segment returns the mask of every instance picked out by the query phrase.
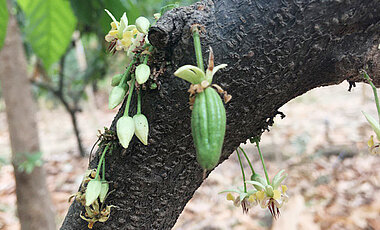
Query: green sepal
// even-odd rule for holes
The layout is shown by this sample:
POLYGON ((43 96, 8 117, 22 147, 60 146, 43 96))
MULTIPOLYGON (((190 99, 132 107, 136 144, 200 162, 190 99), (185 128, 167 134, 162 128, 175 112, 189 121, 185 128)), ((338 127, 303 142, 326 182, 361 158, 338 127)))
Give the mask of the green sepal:
POLYGON ((269 197, 273 197, 274 195, 273 187, 271 185, 267 185, 265 188, 265 192, 269 197))
POLYGON ((255 173, 251 175, 251 180, 254 181, 255 181, 262 185, 262 186, 257 185, 253 184, 254 186, 257 190, 261 190, 264 189, 267 184, 267 181, 259 174, 255 173))
POLYGON ((241 191, 235 189, 232 189, 228 190, 224 190, 218 193, 219 194, 230 192, 240 193, 241 191))
POLYGON ((240 200, 241 203, 247 196, 248 198, 248 194, 246 193, 241 193, 239 194, 240 200))
POLYGON ((369 123, 376 134, 378 140, 380 141, 380 126, 378 121, 369 114, 363 111, 362 110, 363 115, 364 115, 368 122, 369 123))
POLYGON ((123 38, 123 36, 124 30, 125 32, 128 26, 128 20, 125 12, 124 12, 120 20, 120 27, 118 29, 118 35, 119 39, 123 38))
POLYGON ((263 190, 265 189, 265 185, 262 184, 256 181, 246 181, 246 183, 251 184, 258 190, 263 190))
POLYGON ((217 71, 221 69, 226 67, 228 65, 226 64, 221 64, 213 68, 213 69, 211 72, 208 68, 206 71, 206 79, 211 85, 213 78, 213 77, 217 71))
POLYGON ((186 65, 179 68, 179 69, 175 71, 174 75, 187 81, 193 84, 198 84, 205 80, 205 73, 199 68, 195 66, 190 65, 186 65))
POLYGON ((283 174, 285 170, 283 170, 279 171, 273 178, 272 181, 272 185, 274 189, 277 189, 278 187, 281 183, 287 176, 287 174, 281 175, 283 174))
POLYGON ((86 192, 85 191, 86 206, 89 206, 98 198, 101 191, 101 181, 98 179, 91 179, 87 185, 86 192))

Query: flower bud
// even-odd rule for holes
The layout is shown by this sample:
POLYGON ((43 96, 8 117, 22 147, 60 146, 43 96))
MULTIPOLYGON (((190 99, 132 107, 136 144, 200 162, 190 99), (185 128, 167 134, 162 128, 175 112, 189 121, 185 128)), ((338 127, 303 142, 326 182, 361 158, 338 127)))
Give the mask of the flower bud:
POLYGON ((136 114, 133 118, 135 125, 135 134, 141 142, 145 145, 149 144, 147 142, 149 130, 149 127, 147 118, 142 114, 136 114))
POLYGON ((101 184, 101 190, 99 196, 100 202, 102 202, 103 203, 108 192, 109 188, 109 183, 108 185, 107 181, 102 181, 101 184))
POLYGON ((157 87, 158 87, 156 83, 153 83, 150 85, 150 89, 155 90, 153 89, 157 89, 157 87))
POLYGON ((112 89, 110 94, 109 97, 109 109, 113 109, 122 102, 124 97, 126 93, 126 89, 121 86, 117 86, 112 89))
POLYGON ((115 86, 119 85, 120 82, 122 78, 123 74, 117 74, 113 76, 112 79, 111 86, 115 87, 115 86))
MULTIPOLYGON (((267 184, 266 180, 259 174, 255 173, 253 175, 252 173, 251 180, 254 181, 255 181, 259 183, 263 186, 266 186, 267 184)), ((259 186, 254 184, 253 186, 258 190, 262 190, 262 187, 259 186)))
POLYGON ((150 26, 150 23, 148 19, 144 17, 141 17, 137 18, 135 22, 137 30, 142 33, 147 34, 150 26))
POLYGON ((150 75, 150 67, 148 65, 144 64, 140 64, 140 65, 136 67, 135 73, 136 77, 136 81, 140 84, 141 84, 145 83, 148 79, 150 75))
POLYGON ((101 189, 101 184, 100 180, 96 179, 91 179, 93 180, 90 180, 87 186, 85 194, 86 194, 85 199, 86 197, 86 206, 90 206, 98 197, 100 193, 101 189))
POLYGON ((133 118, 128 116, 124 116, 118 119, 116 126, 117 130, 117 135, 120 143, 124 148, 128 148, 128 146, 134 134, 135 130, 135 126, 133 118))

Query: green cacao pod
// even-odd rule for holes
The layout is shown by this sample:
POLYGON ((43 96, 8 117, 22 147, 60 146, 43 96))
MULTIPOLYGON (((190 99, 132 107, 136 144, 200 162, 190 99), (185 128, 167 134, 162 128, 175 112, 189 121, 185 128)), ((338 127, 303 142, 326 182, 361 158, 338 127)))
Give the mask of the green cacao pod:
POLYGON ((208 87, 202 92, 196 95, 192 113, 191 122, 193 139, 197 154, 197 159, 202 168, 209 170, 213 169, 219 161, 223 144, 226 126, 226 115, 224 106, 220 97, 214 88, 208 87))

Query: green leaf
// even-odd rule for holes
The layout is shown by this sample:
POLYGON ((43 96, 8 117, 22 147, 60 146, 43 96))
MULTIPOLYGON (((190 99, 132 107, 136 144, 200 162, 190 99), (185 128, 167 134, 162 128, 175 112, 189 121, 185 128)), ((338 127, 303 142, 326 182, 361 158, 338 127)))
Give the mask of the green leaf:
POLYGON ((87 25, 91 25, 92 23, 96 23, 99 19, 100 13, 104 13, 101 1, 95 0, 70 0, 71 5, 74 12, 79 22, 87 25))
POLYGON ((0 0, 0 51, 2 47, 3 46, 6 34, 8 21, 8 14, 6 0, 0 0))
POLYGON ((26 39, 31 45, 33 50, 39 58, 41 58, 44 64, 47 69, 54 63, 59 60, 66 50, 71 40, 72 34, 76 26, 77 21, 74 15, 69 2, 64 0, 18 0, 18 3, 25 14, 27 22, 25 27, 26 39))

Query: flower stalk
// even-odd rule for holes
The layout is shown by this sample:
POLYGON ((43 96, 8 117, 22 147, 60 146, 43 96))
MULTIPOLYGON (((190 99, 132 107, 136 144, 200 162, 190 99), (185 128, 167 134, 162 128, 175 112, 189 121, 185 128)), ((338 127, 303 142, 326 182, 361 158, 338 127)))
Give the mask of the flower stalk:
POLYGON ((102 165, 103 161, 105 157, 105 155, 109 147, 109 144, 107 144, 103 151, 100 159, 98 165, 95 177, 95 180, 97 180, 99 176, 100 169, 102 165))
POLYGON ((122 86, 124 84, 126 79, 127 79, 128 75, 132 74, 131 73, 131 71, 130 71, 132 67, 136 62, 137 60, 137 58, 138 57, 134 56, 128 67, 124 73, 121 80, 120 79, 119 86, 122 86))
POLYGON ((201 45, 199 31, 197 27, 198 26, 193 26, 191 30, 192 30, 192 34, 194 42, 194 46, 195 50, 197 64, 198 68, 200 68, 204 73, 204 67, 202 55, 201 45))
POLYGON ((380 105, 378 96, 376 86, 375 86, 365 70, 363 70, 363 75, 366 80, 367 80, 371 87, 373 91, 374 96, 377 110, 378 114, 379 124, 380 122, 380 105))
POLYGON ((247 189, 245 175, 244 170, 240 156, 239 151, 238 153, 238 149, 236 149, 236 151, 238 158, 242 173, 244 188, 244 192, 247 193, 247 189))
POLYGON ((250 160, 244 150, 244 149, 239 146, 239 148, 243 153, 243 154, 245 157, 249 165, 253 175, 255 175, 256 174, 254 170, 250 160))
POLYGON ((134 88, 135 82, 135 77, 133 74, 132 76, 130 90, 129 94, 128 95, 127 102, 124 113, 125 114, 123 115, 128 117, 129 109, 132 96, 134 88))
POLYGON ((259 142, 260 141, 256 140, 255 141, 258 151, 262 164, 266 178, 268 184, 270 184, 270 182, 266 167, 264 161, 263 156, 260 149, 259 142))

